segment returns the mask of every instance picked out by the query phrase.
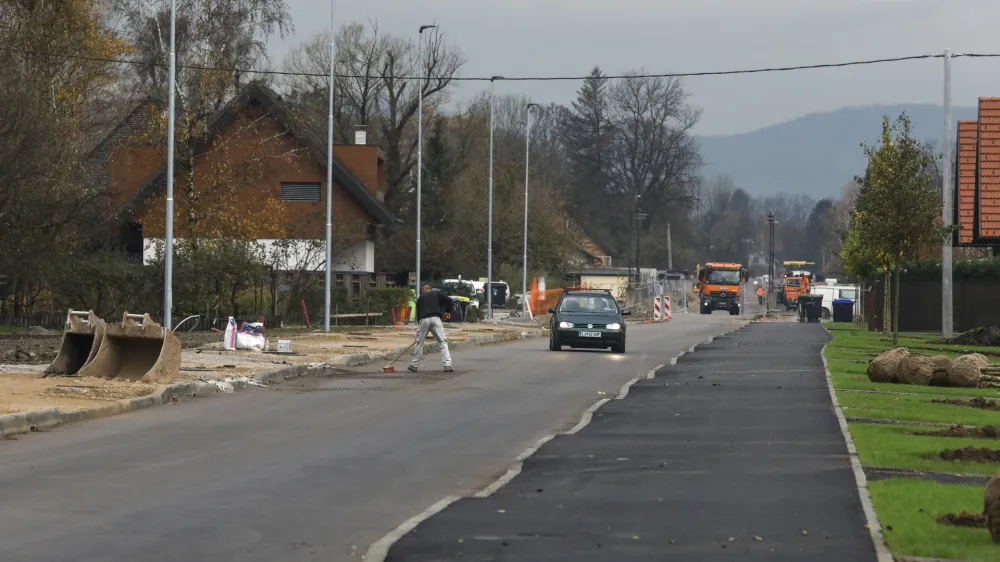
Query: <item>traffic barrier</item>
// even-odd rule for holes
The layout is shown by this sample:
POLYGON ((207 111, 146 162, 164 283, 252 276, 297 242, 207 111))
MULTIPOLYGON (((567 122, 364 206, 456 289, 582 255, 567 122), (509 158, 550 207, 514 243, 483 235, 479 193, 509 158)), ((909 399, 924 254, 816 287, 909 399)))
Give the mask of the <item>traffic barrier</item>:
POLYGON ((663 297, 658 296, 654 296, 653 301, 653 321, 661 321, 663 318, 663 305, 662 301, 663 297))
POLYGON ((669 320, 672 319, 671 304, 671 296, 665 296, 663 302, 663 319, 669 320))

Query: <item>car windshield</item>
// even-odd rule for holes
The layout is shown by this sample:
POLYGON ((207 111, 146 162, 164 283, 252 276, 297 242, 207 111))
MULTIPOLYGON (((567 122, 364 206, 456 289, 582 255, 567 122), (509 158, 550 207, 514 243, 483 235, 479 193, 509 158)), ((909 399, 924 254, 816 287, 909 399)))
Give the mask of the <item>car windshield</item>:
POLYGON ((801 287, 802 283, 802 279, 796 279, 792 278, 794 279, 787 279, 786 281, 786 285, 790 287, 801 287))
POLYGON ((707 280, 707 284, 730 284, 734 285, 740 283, 739 275, 739 271, 735 270, 713 270, 708 273, 707 280))
POLYGON ((618 309, 616 303, 610 296, 594 295, 567 295, 563 300, 559 308, 559 312, 578 313, 617 313, 618 309))

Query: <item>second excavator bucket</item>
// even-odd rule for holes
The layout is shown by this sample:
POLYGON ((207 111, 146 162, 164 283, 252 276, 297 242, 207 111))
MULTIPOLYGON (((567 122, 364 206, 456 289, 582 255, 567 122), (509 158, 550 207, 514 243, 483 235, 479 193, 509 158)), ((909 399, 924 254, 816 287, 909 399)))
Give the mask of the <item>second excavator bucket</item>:
POLYGON ((100 348, 105 332, 106 324, 91 311, 82 311, 68 310, 61 346, 54 360, 43 372, 42 377, 76 375, 79 371, 93 360, 100 348))
POLYGON ((82 376, 89 376, 112 379, 138 381, 159 384, 171 383, 179 373, 181 361, 181 342, 172 332, 153 321, 148 314, 140 315, 125 312, 121 324, 107 324, 101 347, 92 361, 78 373, 82 376))

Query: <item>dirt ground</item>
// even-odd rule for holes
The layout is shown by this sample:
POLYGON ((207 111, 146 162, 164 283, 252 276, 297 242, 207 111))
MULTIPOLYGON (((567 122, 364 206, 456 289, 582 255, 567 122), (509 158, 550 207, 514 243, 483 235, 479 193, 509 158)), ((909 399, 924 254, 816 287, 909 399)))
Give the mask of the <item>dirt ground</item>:
POLYGON ((156 390, 157 385, 136 382, 110 381, 102 379, 72 377, 40 378, 38 371, 12 372, 0 373, 0 415, 55 407, 65 410, 93 407, 123 399, 147 395, 156 390))
POLYGON ((938 455, 941 459, 948 461, 958 461, 992 463, 1000 462, 1000 450, 971 447, 966 447, 961 449, 953 449, 941 451, 938 455))
POLYGON ((958 526, 969 527, 986 528, 986 523, 985 516, 981 514, 974 514, 966 511, 956 514, 948 513, 936 521, 940 524, 944 524, 958 526))
MULTIPOLYGON (((362 353, 383 354, 413 342, 413 327, 351 328, 340 327, 331 333, 303 330, 264 330, 272 350, 280 339, 292 340, 292 354, 243 350, 229 351, 222 348, 222 334, 217 332, 178 333, 182 343, 182 366, 177 381, 251 377, 260 372, 297 364, 333 363, 345 355, 362 353)), ((54 358, 61 343, 61 334, 19 335, 0 335, 0 414, 56 407, 64 410, 91 407, 118 400, 151 394, 158 386, 152 384, 91 378, 65 377, 40 378, 41 372, 54 358)), ((462 342, 470 338, 525 330, 532 326, 458 324, 446 327, 450 342, 462 342)))
POLYGON ((970 438, 1000 439, 1000 429, 994 426, 968 427, 960 425, 956 425, 949 428, 931 432, 920 432, 914 433, 914 435, 947 437, 970 438))
POLYGON ((936 403, 971 407, 996 411, 1000 411, 1000 402, 980 397, 969 399, 939 399, 931 400, 932 403, 936 403))
POLYGON ((958 335, 948 340, 940 340, 940 343, 957 345, 980 346, 989 347, 996 346, 1000 346, 1000 328, 994 327, 989 327, 985 328, 979 327, 958 335))

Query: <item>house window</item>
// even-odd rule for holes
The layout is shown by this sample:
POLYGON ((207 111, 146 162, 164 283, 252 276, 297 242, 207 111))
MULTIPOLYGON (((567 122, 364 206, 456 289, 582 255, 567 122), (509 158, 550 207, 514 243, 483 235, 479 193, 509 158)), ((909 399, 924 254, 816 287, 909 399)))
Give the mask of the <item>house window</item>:
POLYGON ((370 276, 369 287, 372 288, 377 288, 378 286, 378 279, 377 274, 373 273, 370 276))
POLYGON ((360 277, 356 275, 352 275, 351 296, 354 297, 360 297, 362 294, 360 277))
POLYGON ((283 182, 280 185, 280 192, 281 200, 285 202, 301 202, 318 203, 321 199, 321 183, 283 182))

